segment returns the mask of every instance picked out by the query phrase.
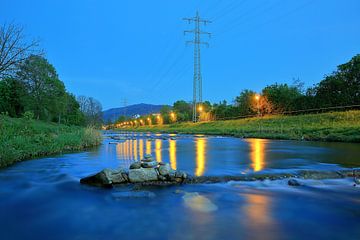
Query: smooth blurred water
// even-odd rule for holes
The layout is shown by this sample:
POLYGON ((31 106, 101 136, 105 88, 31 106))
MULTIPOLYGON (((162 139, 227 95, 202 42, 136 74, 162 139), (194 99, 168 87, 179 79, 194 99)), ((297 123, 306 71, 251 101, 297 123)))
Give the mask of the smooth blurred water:
POLYGON ((360 187, 354 187, 351 179, 318 181, 312 180, 303 181, 304 185, 296 188, 288 186, 286 180, 254 182, 230 182, 226 184, 188 185, 163 188, 148 188, 131 197, 131 187, 112 189, 100 189, 79 184, 79 179, 107 167, 127 166, 147 153, 151 153, 157 161, 169 162, 173 168, 184 170, 195 175, 231 175, 265 171, 266 172, 290 171, 298 169, 334 169, 346 167, 360 167, 360 149, 358 144, 322 143, 252 139, 239 139, 227 137, 211 137, 178 135, 175 140, 167 139, 163 140, 161 135, 154 136, 152 141, 147 140, 148 135, 136 135, 133 140, 122 141, 118 144, 108 144, 114 140, 106 138, 103 145, 90 151, 63 155, 22 162, 0 171, 0 239, 196 239, 360 239, 360 187))

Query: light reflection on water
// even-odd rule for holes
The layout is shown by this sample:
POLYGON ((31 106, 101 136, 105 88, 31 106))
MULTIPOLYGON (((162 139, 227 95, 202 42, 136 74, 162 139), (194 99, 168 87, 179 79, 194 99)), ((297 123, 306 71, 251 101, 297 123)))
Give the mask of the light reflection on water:
MULTIPOLYGON (((144 149, 146 154, 155 154, 155 158, 157 162, 162 162, 163 140, 161 139, 155 139, 154 146, 150 140, 137 139, 135 140, 129 140, 119 143, 116 147, 116 154, 118 159, 123 159, 127 161, 137 161, 143 158, 144 158, 144 149), (146 144, 144 148, 144 140, 146 144), (140 159, 138 157, 139 154, 140 159)), ((194 144, 196 157, 195 158, 195 170, 194 174, 197 176, 203 176, 206 169, 207 153, 206 155, 207 147, 207 138, 203 137, 195 138, 194 144)), ((168 147, 169 155, 169 159, 170 165, 175 171, 177 168, 177 139, 168 139, 169 149, 168 147)))
POLYGON ((248 142, 250 147, 250 158, 252 162, 251 166, 254 171, 255 172, 263 170, 265 168, 266 158, 265 160, 266 154, 266 149, 267 140, 261 139, 247 139, 246 142, 248 142))
POLYGON ((162 140, 160 139, 156 139, 155 144, 155 153, 156 161, 158 162, 162 162, 162 152, 161 154, 162 148, 162 140))
POLYGON ((106 154, 99 152, 103 159, 120 161, 120 165, 126 166, 130 165, 132 161, 137 161, 143 159, 145 154, 152 154, 156 161, 169 163, 174 170, 178 169, 183 170, 197 176, 209 175, 240 174, 272 170, 280 170, 289 168, 296 169, 313 167, 318 168, 330 169, 335 168, 337 163, 352 163, 359 150, 354 148, 353 145, 333 144, 328 148, 324 147, 322 143, 279 141, 274 141, 263 139, 242 139, 209 137, 205 136, 163 135, 155 135, 155 138, 146 134, 137 136, 125 141, 119 141, 117 145, 107 144, 106 148, 106 154), (344 153, 347 153, 346 158, 340 158, 344 153))
POLYGON ((206 145, 207 139, 205 138, 197 138, 195 142, 196 142, 196 164, 195 175, 198 176, 203 176, 205 170, 206 162, 206 145))
POLYGON ((176 149, 176 140, 169 140, 169 150, 170 164, 171 168, 175 170, 177 169, 177 165, 176 152, 177 154, 176 149))

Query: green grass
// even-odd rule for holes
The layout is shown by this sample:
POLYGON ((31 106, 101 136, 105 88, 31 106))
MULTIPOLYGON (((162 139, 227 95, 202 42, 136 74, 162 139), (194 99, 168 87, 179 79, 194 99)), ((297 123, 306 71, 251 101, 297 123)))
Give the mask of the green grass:
POLYGON ((0 114, 0 167, 4 167, 23 160, 65 152, 76 151, 95 146, 100 144, 102 139, 101 135, 99 131, 91 128, 85 128, 61 125, 53 123, 48 123, 32 120, 10 118, 0 114))
POLYGON ((250 118, 235 120, 192 123, 187 122, 160 126, 144 126, 132 129, 136 131, 165 132, 174 132, 190 134, 228 135, 239 137, 254 138, 282 139, 303 140, 326 141, 349 142, 360 142, 360 111, 354 109, 353 111, 337 112, 291 116, 269 116, 258 118, 250 118))

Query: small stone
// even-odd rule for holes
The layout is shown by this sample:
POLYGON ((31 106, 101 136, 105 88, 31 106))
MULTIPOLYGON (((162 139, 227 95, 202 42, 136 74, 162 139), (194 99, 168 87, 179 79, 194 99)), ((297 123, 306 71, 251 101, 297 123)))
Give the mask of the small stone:
POLYGON ((144 159, 152 159, 152 155, 150 154, 146 154, 144 157, 144 159))
POLYGON ((159 161, 159 165, 166 165, 168 163, 160 162, 159 161))
POLYGON ((157 166, 159 164, 157 162, 153 161, 151 162, 143 162, 141 163, 141 167, 146 168, 153 168, 157 166))
POLYGON ((164 176, 160 175, 158 175, 158 179, 161 181, 165 181, 168 179, 164 176))
POLYGON ((132 163, 129 168, 132 169, 137 169, 141 168, 141 164, 142 166, 141 162, 137 161, 137 162, 132 163))
POLYGON ((160 165, 159 170, 160 175, 165 176, 169 175, 172 169, 171 168, 169 164, 164 164, 166 165, 160 165))
POLYGON ((176 171, 175 174, 175 178, 177 178, 186 179, 187 175, 185 172, 181 171, 176 171))
POLYGON ((290 179, 288 182, 288 185, 291 186, 300 186, 301 185, 298 181, 294 179, 290 179))
POLYGON ((360 185, 360 179, 358 178, 354 178, 354 180, 355 184, 360 185))

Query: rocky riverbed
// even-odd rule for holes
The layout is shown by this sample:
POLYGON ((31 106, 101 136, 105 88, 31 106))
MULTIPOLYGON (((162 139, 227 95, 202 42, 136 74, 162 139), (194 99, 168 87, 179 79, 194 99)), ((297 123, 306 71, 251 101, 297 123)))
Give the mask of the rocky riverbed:
POLYGON ((360 184, 360 169, 341 169, 336 171, 301 170, 296 172, 290 173, 264 174, 254 174, 230 176, 192 176, 183 171, 173 170, 168 163, 156 162, 151 155, 145 155, 144 159, 135 162, 130 165, 129 169, 122 168, 114 169, 105 169, 93 175, 81 179, 79 183, 101 187, 110 187, 128 184, 158 186, 180 184, 196 184, 219 183, 233 181, 255 181, 272 180, 289 179, 287 183, 291 186, 298 186, 302 185, 296 179, 316 179, 314 180, 330 179, 353 178, 355 186, 360 184))

